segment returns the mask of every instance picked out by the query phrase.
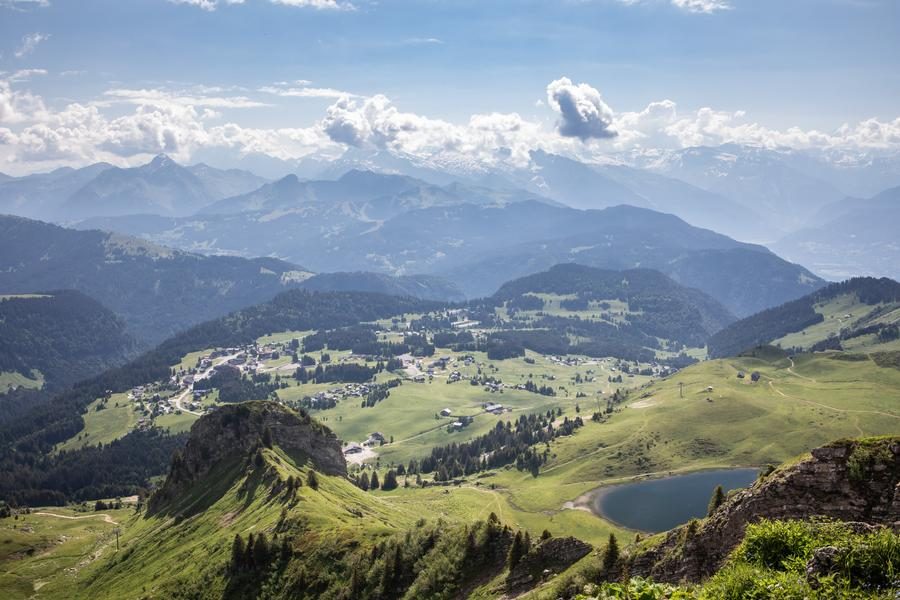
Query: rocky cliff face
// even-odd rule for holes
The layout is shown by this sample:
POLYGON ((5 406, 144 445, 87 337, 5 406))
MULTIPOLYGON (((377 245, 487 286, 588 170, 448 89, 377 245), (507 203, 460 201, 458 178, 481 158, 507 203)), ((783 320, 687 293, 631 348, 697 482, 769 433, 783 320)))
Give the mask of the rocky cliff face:
POLYGON ((532 587, 542 579, 561 572, 591 552, 592 546, 573 537, 551 538, 543 541, 535 548, 530 551, 510 572, 506 580, 507 590, 520 590, 532 587))
POLYGON ((163 486, 154 496, 150 506, 151 511, 180 496, 194 485, 204 480, 216 469, 229 461, 250 459, 252 453, 264 445, 275 446, 287 453, 300 465, 309 462, 318 472, 329 475, 347 476, 346 464, 339 440, 331 430, 310 418, 308 414, 296 412, 270 400, 229 405, 201 418, 192 426, 188 442, 182 453, 174 457, 169 474, 163 486))
POLYGON ((840 441, 812 451, 812 456, 796 464, 781 468, 731 497, 708 519, 672 530, 658 546, 626 558, 617 570, 626 568, 632 576, 648 576, 663 582, 699 581, 715 573, 743 537, 746 525, 763 519, 806 519, 819 516, 840 520, 896 527, 900 526, 900 436, 865 440, 840 441))

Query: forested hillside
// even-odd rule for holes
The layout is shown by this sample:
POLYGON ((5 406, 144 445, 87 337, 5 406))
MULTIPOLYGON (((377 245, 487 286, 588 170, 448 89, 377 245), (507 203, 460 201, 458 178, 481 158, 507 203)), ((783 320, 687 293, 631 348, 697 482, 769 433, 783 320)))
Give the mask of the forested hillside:
POLYGON ((634 315, 629 316, 630 323, 650 335, 682 341, 687 344, 704 345, 705 336, 711 335, 733 321, 735 317, 721 304, 703 292, 682 286, 658 271, 647 269, 633 269, 618 271, 594 268, 575 264, 561 264, 541 273, 521 278, 504 284, 493 297, 500 300, 509 300, 526 293, 549 293, 576 296, 574 306, 582 305, 586 308, 592 302, 618 300, 628 303, 629 309, 634 315))
POLYGON ((7 293, 27 293, 37 290, 72 288, 98 299, 122 318, 128 329, 145 347, 189 326, 246 306, 267 300, 307 276, 303 268, 274 259, 247 259, 219 256, 207 257, 157 246, 136 239, 99 231, 77 231, 23 218, 0 216, 0 289, 7 293))
MULTIPOLYGON (((858 334, 879 334, 884 329, 894 328, 885 334, 891 336, 896 329, 896 323, 878 321, 878 317, 900 301, 900 283, 890 279, 863 277, 832 284, 816 292, 774 308, 768 309, 734 323, 715 334, 709 341, 710 357, 732 356, 753 347, 770 343, 789 334, 800 332, 825 321, 827 317, 816 307, 844 296, 852 296, 855 301, 866 309, 866 315, 841 314, 831 316, 839 318, 837 337, 858 334), (886 309, 877 309, 877 305, 888 305, 886 309), (866 323, 866 317, 872 320, 872 324, 866 323)), ((825 340, 810 337, 810 342, 821 342, 825 340)))
MULTIPOLYGON (((64 290, 33 295, 0 297, 0 373, 16 373, 31 377, 34 370, 38 372, 48 390, 55 390, 105 370, 111 366, 125 362, 135 352, 135 341, 126 333, 124 323, 109 310, 96 301, 76 291, 64 290)), ((0 388, 0 394, 7 390, 0 388)))

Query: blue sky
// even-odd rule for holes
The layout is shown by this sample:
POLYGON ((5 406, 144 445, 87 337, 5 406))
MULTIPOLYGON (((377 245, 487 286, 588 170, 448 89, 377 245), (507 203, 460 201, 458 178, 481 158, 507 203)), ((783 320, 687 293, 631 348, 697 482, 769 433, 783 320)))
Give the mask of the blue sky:
MULTIPOLYGON (((61 120, 51 116, 74 103, 95 108, 105 122, 153 107, 148 97, 124 103, 109 90, 153 91, 180 97, 182 107, 194 96, 247 99, 239 109, 222 102, 201 118, 204 131, 230 123, 253 130, 310 129, 337 100, 338 91, 358 95, 357 112, 366 98, 383 94, 400 113, 463 126, 475 115, 513 114, 552 133, 562 115, 547 99, 547 84, 564 77, 598 91, 620 129, 622 113, 640 112, 653 102, 672 101, 680 119, 706 107, 768 131, 814 130, 831 134, 844 123, 854 126, 870 118, 890 126, 900 115, 900 3, 893 0, 380 0, 353 0, 352 6, 339 0, 245 0, 241 3, 194 0, 178 3, 163 0, 0 0, 0 67, 6 79, 7 115, 0 96, 0 131, 6 128, 6 151, 0 143, 0 170, 20 171, 47 165, 103 158, 111 147, 40 153, 22 132, 41 123, 59 133, 61 120), (319 9, 309 3, 339 4, 319 9)), ((159 148, 115 147, 112 158, 137 159, 159 148)), ((169 149, 185 158, 210 140, 197 140, 169 149)), ((622 150, 633 136, 623 135, 606 151, 622 150)), ((580 140, 594 151, 605 150, 600 140, 580 140)), ((681 136, 676 143, 683 145, 706 137, 681 136)), ((638 127, 646 146, 656 136, 638 127)))

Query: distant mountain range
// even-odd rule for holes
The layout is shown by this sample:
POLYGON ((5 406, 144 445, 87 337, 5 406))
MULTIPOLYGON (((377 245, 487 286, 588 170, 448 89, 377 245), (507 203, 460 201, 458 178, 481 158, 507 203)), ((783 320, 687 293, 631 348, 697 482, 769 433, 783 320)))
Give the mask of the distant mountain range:
POLYGON ((559 263, 572 262, 612 269, 643 267, 659 269, 685 285, 706 291, 740 317, 805 294, 819 285, 819 278, 801 267, 790 265, 761 246, 741 243, 720 234, 690 226, 677 217, 626 205, 599 210, 577 210, 526 191, 500 191, 459 183, 439 186, 409 177, 351 170, 336 181, 301 181, 292 175, 247 194, 216 202, 191 218, 137 216, 86 220, 78 226, 123 232, 189 251, 245 256, 276 256, 291 262, 299 262, 318 272, 366 270, 394 275, 413 273, 439 275, 456 283, 469 298, 489 295, 508 279, 543 270, 559 263))
MULTIPOLYGON (((103 164, 20 178, 0 178, 0 211, 127 234, 190 252, 246 257, 268 256, 306 265, 314 271, 373 272, 396 275, 425 273, 452 277, 469 297, 490 294, 506 279, 570 261, 610 268, 654 267, 714 295, 739 316, 807 292, 812 273, 788 269, 772 257, 760 258, 760 246, 741 246, 733 240, 763 240, 784 255, 830 278, 862 273, 895 275, 894 204, 886 200, 852 201, 839 185, 845 175, 849 189, 862 190, 858 175, 868 168, 877 171, 877 180, 900 182, 900 162, 884 157, 871 163, 837 166, 802 152, 730 145, 613 156, 603 165, 533 150, 523 166, 485 165, 475 160, 442 165, 387 151, 351 150, 337 160, 306 159, 293 164, 296 173, 271 181, 241 170, 221 170, 202 164, 183 167, 163 155, 140 167, 122 169, 103 164), (733 237, 729 244, 708 247, 676 239, 633 222, 628 227, 645 235, 667 237, 669 246, 627 250, 628 259, 609 254, 623 249, 599 238, 613 233, 602 210, 623 205, 671 214, 692 225, 733 237), (762 275, 768 262, 780 265, 773 291, 720 282, 719 264, 762 275), (752 249, 757 255, 706 253, 703 267, 674 249, 693 250, 752 249), (507 262, 515 271, 492 277, 485 269, 507 262)), ((737 275, 721 273, 725 281, 737 275)))
POLYGON ((101 300, 125 321, 129 331, 146 347, 192 325, 268 299, 287 289, 307 286, 311 289, 371 291, 444 300, 461 299, 462 293, 451 284, 434 277, 408 277, 397 279, 388 276, 359 273, 333 274, 316 276, 303 267, 271 258, 248 259, 237 257, 199 255, 155 245, 135 238, 94 230, 78 231, 24 218, 0 216, 0 293, 8 294, 70 288, 101 300))
POLYGON ((835 280, 858 275, 885 275, 900 280, 900 187, 895 187, 868 199, 846 198, 823 207, 811 220, 813 225, 785 237, 773 245, 774 249, 785 256, 809 266, 815 271, 835 280))
POLYGON ((101 162, 81 169, 59 169, 50 173, 0 180, 0 212, 60 222, 100 216, 117 216, 133 214, 188 215, 222 198, 247 192, 265 184, 267 180, 245 171, 216 169, 204 164, 187 167, 180 166, 165 155, 160 155, 147 164, 133 168, 118 168, 101 162))

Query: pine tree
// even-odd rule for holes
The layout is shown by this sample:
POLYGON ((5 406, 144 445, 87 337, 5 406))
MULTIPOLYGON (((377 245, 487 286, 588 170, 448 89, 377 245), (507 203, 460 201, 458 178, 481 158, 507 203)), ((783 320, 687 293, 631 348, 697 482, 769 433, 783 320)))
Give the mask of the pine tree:
POLYGON ((607 571, 613 568, 617 561, 619 556, 619 550, 617 540, 614 534, 610 534, 609 539, 603 554, 603 566, 607 571))
POLYGON ((245 556, 245 548, 243 540, 239 534, 236 534, 233 541, 230 566, 231 572, 238 572, 242 568, 245 556))
POLYGON ((370 479, 370 489, 375 490, 379 489, 380 487, 380 483, 378 478, 377 471, 373 471, 372 476, 370 479))
POLYGON ((512 570, 520 561, 525 553, 523 539, 521 531, 517 531, 514 537, 507 556, 507 566, 512 570))
POLYGON ((307 476, 307 485, 314 490, 318 490, 319 486, 318 476, 314 470, 310 470, 307 476))
POLYGON ((272 448, 273 442, 272 433, 268 426, 265 426, 263 430, 262 441, 263 445, 267 448, 272 448))
POLYGON ((245 547, 243 564, 245 569, 249 570, 254 568, 254 558, 253 551, 255 539, 253 531, 248 534, 247 544, 245 547))
POLYGON ((392 469, 386 473, 383 483, 382 481, 381 489, 385 491, 395 490, 398 486, 396 472, 392 469))
POLYGON ((707 512, 710 517, 724 502, 726 497, 723 489, 721 485, 718 485, 715 489, 709 503, 707 512))
POLYGON ((268 541, 264 533, 259 533, 256 537, 253 547, 253 556, 255 568, 260 569, 268 564, 270 555, 270 551, 268 541))
POLYGON ((364 491, 368 491, 370 486, 369 478, 367 473, 363 472, 359 478, 358 483, 358 487, 364 491))
POLYGON ((552 534, 549 530, 545 529, 542 533, 541 538, 542 541, 552 538, 552 534))

